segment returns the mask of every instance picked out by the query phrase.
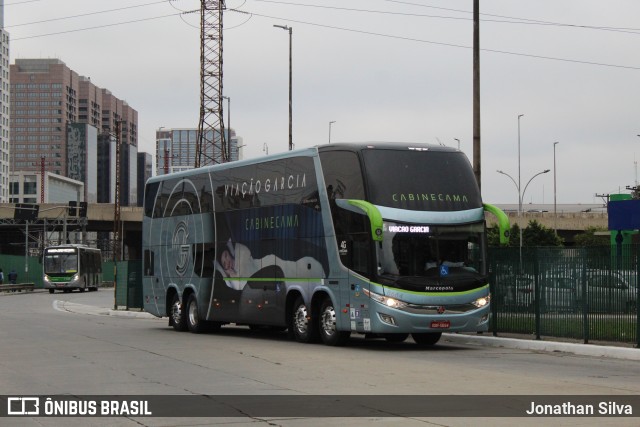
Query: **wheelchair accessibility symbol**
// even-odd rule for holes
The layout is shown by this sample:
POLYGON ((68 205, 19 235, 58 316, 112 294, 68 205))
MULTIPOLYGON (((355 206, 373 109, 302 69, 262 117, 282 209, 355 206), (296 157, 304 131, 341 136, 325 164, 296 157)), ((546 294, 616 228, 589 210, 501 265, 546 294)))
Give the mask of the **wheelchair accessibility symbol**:
POLYGON ((439 267, 440 271, 440 276, 447 276, 449 273, 449 266, 445 265, 442 265, 439 267))

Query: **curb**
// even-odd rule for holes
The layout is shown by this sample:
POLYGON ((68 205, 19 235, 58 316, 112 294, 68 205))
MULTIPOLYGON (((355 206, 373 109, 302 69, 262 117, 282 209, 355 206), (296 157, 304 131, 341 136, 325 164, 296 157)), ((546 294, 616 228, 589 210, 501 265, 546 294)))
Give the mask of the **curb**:
MULTIPOLYGON (((512 338, 450 333, 443 333, 443 339, 449 342, 480 346, 527 350, 552 353, 557 352, 583 356, 640 361, 640 349, 635 348, 617 347, 586 344, 557 342, 553 341, 542 341, 512 338)), ((125 318, 144 319, 161 319, 147 312, 117 310, 57 300, 52 303, 56 310, 80 314, 99 315, 125 318)))
POLYGON ((443 334, 443 338, 451 342, 456 342, 475 345, 481 345, 493 347, 539 351, 544 352, 560 352, 583 356, 611 358, 619 359, 640 361, 640 349, 636 348, 617 347, 586 344, 531 340, 511 338, 479 336, 475 335, 453 334, 443 334))

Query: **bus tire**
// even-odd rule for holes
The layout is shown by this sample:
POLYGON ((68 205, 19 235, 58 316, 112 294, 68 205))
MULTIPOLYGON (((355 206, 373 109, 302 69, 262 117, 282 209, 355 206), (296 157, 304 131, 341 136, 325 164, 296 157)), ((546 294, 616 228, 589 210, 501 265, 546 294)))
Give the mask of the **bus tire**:
POLYGON ((387 333, 389 334, 384 334, 384 338, 385 338, 387 342, 396 343, 404 342, 407 338, 408 338, 409 334, 403 333, 387 333))
POLYGON ((179 294, 176 292, 173 296, 170 310, 170 314, 171 318, 170 323, 176 331, 181 332, 186 331, 187 329, 186 310, 184 310, 179 294))
POLYGON ((418 346, 430 346, 434 345, 438 342, 441 337, 442 333, 440 331, 436 333, 416 333, 412 334, 412 337, 418 346))
POLYGON ((49 291, 50 294, 54 294, 55 290, 56 289, 50 288, 49 291))
POLYGON ((341 346, 346 344, 350 336, 350 331, 339 331, 336 329, 337 317, 335 308, 331 298, 327 296, 322 302, 318 319, 318 330, 322 341, 325 345, 334 346, 341 346))
POLYGON ((290 330, 293 337, 297 342, 306 343, 313 342, 316 334, 314 322, 312 321, 310 309, 305 304, 302 296, 298 296, 293 305, 290 320, 290 330))
POLYGON ((199 317, 199 312, 198 308, 197 299, 195 293, 191 293, 187 299, 186 310, 186 316, 187 326, 190 332, 195 333, 199 333, 203 332, 204 328, 203 323, 199 317))

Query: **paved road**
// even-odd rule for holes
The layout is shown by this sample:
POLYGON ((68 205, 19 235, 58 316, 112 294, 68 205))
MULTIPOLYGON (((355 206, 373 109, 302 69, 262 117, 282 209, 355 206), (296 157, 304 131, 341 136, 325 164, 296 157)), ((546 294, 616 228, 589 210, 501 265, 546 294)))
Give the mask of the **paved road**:
MULTIPOLYGON (((0 395, 244 395, 249 394, 272 395, 506 395, 640 395, 640 369, 637 360, 621 357, 590 356, 563 351, 542 351, 505 344, 500 348, 488 338, 445 336, 440 344, 430 349, 419 349, 409 341, 398 344, 355 338, 345 348, 331 348, 321 345, 305 345, 289 341, 284 333, 252 332, 246 328, 224 327, 220 333, 199 335, 175 332, 167 326, 167 320, 152 318, 145 314, 115 313, 109 309, 113 302, 112 289, 89 293, 51 294, 41 292, 0 294, 0 395)), ((238 425, 313 426, 334 423, 349 425, 437 425, 441 426, 539 424, 556 425, 559 419, 457 418, 390 418, 382 417, 337 419, 189 418, 178 419, 145 417, 89 418, 2 418, 0 424, 13 426, 138 425, 158 426, 173 425, 238 425)), ((637 418, 562 418, 562 425, 638 425, 637 418)))

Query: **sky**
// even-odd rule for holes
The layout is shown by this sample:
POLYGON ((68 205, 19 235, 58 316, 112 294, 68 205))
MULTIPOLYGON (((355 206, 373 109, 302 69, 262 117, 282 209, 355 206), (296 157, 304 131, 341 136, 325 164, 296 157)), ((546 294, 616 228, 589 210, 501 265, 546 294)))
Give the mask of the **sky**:
MULTIPOLYGON (((223 95, 230 98, 231 127, 243 138, 245 159, 288 150, 289 33, 273 25, 292 27, 293 143, 297 149, 334 142, 386 141, 439 144, 458 147, 473 160, 473 0, 226 0, 223 42, 223 95)), ((485 203, 518 203, 518 173, 523 204, 564 203, 602 203, 600 195, 627 192, 626 187, 637 185, 640 143, 640 2, 632 0, 484 0, 480 1, 481 187, 485 203)), ((10 58, 56 58, 135 108, 139 115, 139 150, 155 154, 155 133, 158 128, 197 128, 199 117, 200 67, 199 0, 5 0, 4 24, 11 37, 10 58)))

